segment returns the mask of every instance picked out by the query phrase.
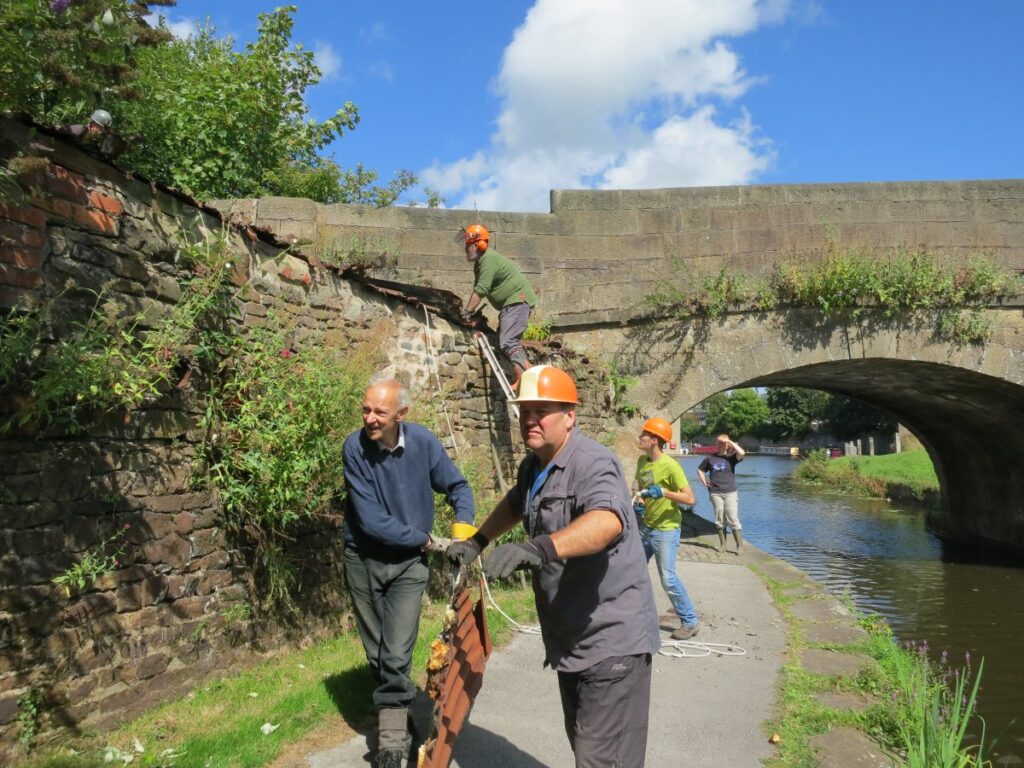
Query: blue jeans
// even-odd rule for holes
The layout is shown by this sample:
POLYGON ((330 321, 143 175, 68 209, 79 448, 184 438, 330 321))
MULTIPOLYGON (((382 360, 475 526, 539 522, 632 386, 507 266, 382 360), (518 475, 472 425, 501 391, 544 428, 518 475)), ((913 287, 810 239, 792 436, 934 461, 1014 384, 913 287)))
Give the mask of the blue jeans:
POLYGON ((640 535, 647 561, 654 555, 659 572, 661 583, 683 625, 690 628, 698 624, 698 619, 696 611, 685 587, 676 573, 676 556, 680 540, 680 529, 658 530, 640 525, 640 535))
POLYGON ((408 708, 415 697, 416 687, 410 678, 413 650, 416 642, 423 594, 427 584, 429 572, 423 554, 415 553, 406 558, 390 561, 361 555, 347 547, 344 554, 345 575, 360 635, 371 671, 378 685, 372 697, 377 708, 408 708))

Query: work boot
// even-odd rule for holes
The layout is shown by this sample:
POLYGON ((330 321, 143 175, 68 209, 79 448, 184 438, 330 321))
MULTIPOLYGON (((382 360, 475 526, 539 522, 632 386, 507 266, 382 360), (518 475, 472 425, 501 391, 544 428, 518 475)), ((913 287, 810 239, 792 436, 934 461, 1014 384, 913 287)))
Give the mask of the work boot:
POLYGON ((691 626, 686 626, 684 625, 673 631, 670 636, 674 640, 688 640, 696 636, 699 631, 699 623, 691 626))
POLYGON ((726 533, 724 528, 719 528, 717 532, 719 540, 719 545, 717 549, 718 553, 724 551, 726 547, 726 533))
POLYGON ((379 710, 378 717, 378 750, 374 765, 378 768, 402 768, 403 762, 408 759, 411 743, 411 738, 408 732, 409 711, 405 708, 387 708, 379 710))
POLYGON ((522 374, 526 370, 517 363, 513 363, 514 380, 510 383, 510 387, 513 391, 517 391, 522 374))
POLYGON ((737 529, 732 529, 733 537, 736 544, 736 555, 740 554, 740 551, 742 547, 743 541, 741 530, 737 529))

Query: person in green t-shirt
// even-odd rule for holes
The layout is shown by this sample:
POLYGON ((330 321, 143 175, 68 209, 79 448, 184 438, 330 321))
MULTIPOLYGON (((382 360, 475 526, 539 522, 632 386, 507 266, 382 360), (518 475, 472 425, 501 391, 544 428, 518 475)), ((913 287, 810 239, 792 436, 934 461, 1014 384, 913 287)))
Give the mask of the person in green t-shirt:
POLYGON ((469 322, 484 298, 499 312, 499 347, 514 367, 513 389, 517 388, 521 375, 530 365, 522 344, 522 337, 527 327, 531 310, 536 306, 537 298, 532 288, 514 263, 493 249, 489 248, 490 232, 480 224, 473 224, 464 228, 458 237, 464 243, 467 260, 473 264, 475 280, 473 290, 462 314, 464 320, 469 322))
POLYGON ((693 505, 694 496, 681 465, 662 451, 672 436, 671 425, 665 419, 654 417, 644 423, 638 444, 643 453, 638 459, 635 477, 635 489, 639 489, 638 497, 643 501, 634 508, 640 520, 640 535, 647 561, 654 555, 662 585, 672 604, 672 611, 659 616, 659 622, 673 629, 671 637, 676 640, 690 639, 698 633, 699 623, 696 611, 685 587, 676 572, 676 558, 680 540, 681 513, 677 505, 693 505))

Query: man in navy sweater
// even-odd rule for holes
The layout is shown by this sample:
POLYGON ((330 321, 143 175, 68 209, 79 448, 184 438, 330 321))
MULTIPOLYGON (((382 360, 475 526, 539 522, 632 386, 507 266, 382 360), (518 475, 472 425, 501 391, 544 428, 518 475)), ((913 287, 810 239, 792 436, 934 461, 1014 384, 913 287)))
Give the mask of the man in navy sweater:
POLYGON ((428 578, 426 552, 442 546, 430 537, 434 516, 434 492, 443 493, 454 509, 458 522, 473 523, 474 505, 470 487, 434 434, 421 425, 404 421, 409 409, 402 384, 392 379, 372 383, 365 392, 362 416, 364 427, 348 436, 343 447, 344 473, 347 492, 347 509, 342 530, 345 541, 345 577, 369 665, 378 685, 372 696, 379 713, 378 768, 398 768, 409 754, 411 739, 408 729, 409 709, 417 689, 409 677, 413 649, 416 642, 422 597, 428 578))

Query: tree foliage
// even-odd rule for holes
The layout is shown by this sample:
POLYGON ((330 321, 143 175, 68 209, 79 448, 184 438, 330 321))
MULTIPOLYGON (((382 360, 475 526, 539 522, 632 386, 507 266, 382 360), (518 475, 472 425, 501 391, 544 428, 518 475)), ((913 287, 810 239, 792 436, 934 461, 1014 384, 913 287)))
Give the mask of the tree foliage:
POLYGON ((133 84, 139 53, 166 43, 171 38, 168 31, 149 27, 144 20, 151 6, 173 5, 175 0, 3 0, 0 4, 0 110, 26 114, 43 123, 84 122, 95 107, 108 108, 116 100, 129 100, 139 95, 133 84))
POLYGON ((125 162, 150 177, 160 179, 201 198, 257 196, 277 193, 273 180, 288 166, 314 168, 321 162, 319 154, 329 143, 359 123, 358 109, 349 101, 329 119, 319 122, 308 118, 309 108, 304 100, 307 89, 319 82, 320 74, 312 52, 291 44, 294 5, 259 14, 259 37, 239 52, 233 50, 231 39, 217 38, 211 26, 199 27, 195 36, 141 52, 136 85, 146 98, 135 102, 121 102, 116 108, 125 132, 142 138, 125 156, 125 162))
POLYGON ((827 393, 817 390, 789 387, 768 388, 766 395, 766 402, 769 412, 768 420, 764 426, 763 435, 766 439, 777 441, 787 437, 802 438, 812 431, 812 422, 823 418, 822 414, 829 397, 827 393))
MULTIPOLYGON (((312 120, 304 96, 322 78, 311 51, 291 42, 295 5, 260 14, 258 38, 238 52, 230 38, 219 38, 211 25, 198 28, 191 39, 174 39, 163 24, 155 30, 145 22, 151 6, 173 5, 175 0, 1 0, 0 13, 0 109, 26 113, 41 124, 84 123, 94 107, 103 107, 114 116, 114 132, 127 139, 129 148, 118 161, 150 178, 205 199, 275 195, 305 197, 321 202, 388 206, 419 182, 413 172, 399 171, 387 184, 377 184, 379 174, 360 165, 346 170, 324 153, 329 144, 357 125, 360 113, 352 102, 345 102, 332 117, 322 121, 312 120)), ((444 201, 428 187, 426 204, 434 208, 444 201)))
POLYGON ((719 433, 726 433, 736 436, 755 433, 768 419, 768 406, 754 389, 746 388, 734 390, 722 400, 717 402, 714 414, 709 411, 708 427, 710 432, 719 433))

